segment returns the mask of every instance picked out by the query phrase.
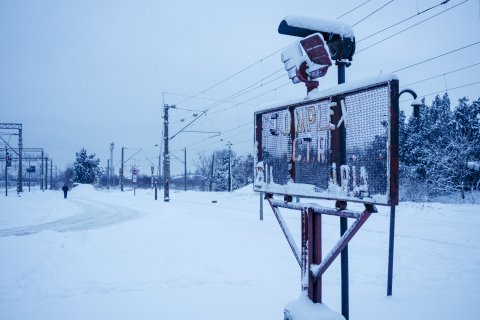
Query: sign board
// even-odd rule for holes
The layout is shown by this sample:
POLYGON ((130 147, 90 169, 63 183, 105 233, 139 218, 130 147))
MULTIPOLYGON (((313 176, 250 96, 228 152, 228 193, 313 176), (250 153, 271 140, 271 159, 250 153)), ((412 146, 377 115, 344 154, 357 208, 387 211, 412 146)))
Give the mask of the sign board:
POLYGON ((134 175, 134 176, 138 174, 139 172, 140 171, 136 168, 132 168, 131 171, 132 175, 134 175))
POLYGON ((25 172, 30 173, 35 173, 36 168, 35 166, 31 166, 25 170, 27 171, 25 172))
POLYGON ((328 90, 318 92, 308 98, 279 105, 255 113, 255 129, 256 157, 254 190, 267 193, 387 205, 398 205, 398 81, 394 75, 385 75, 357 83, 343 84, 328 90))

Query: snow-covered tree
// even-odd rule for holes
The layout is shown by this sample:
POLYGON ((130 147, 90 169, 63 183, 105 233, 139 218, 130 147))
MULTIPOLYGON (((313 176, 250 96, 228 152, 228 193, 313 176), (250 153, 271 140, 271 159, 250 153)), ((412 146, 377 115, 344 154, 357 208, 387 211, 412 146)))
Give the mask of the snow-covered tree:
POLYGON ((96 182, 102 174, 103 170, 100 166, 100 159, 95 158, 95 154, 88 155, 86 149, 82 149, 76 153, 76 159, 74 165, 75 178, 75 182, 83 183, 88 184, 92 184, 96 182))
MULTIPOLYGON (((194 161, 196 168, 196 173, 205 177, 205 190, 218 191, 228 191, 228 181, 229 153, 228 149, 214 151, 212 154, 200 153, 194 161), (212 167, 212 161, 214 162, 212 167)), ((235 152, 231 150, 231 174, 233 190, 240 188, 248 184, 253 182, 253 167, 254 159, 252 155, 250 154, 243 156, 236 156, 235 152)))
MULTIPOLYGON (((477 174, 466 167, 467 161, 474 161, 480 158, 480 132, 479 127, 480 115, 480 101, 476 101, 470 104, 467 99, 460 99, 457 107, 452 112, 449 97, 446 93, 441 99, 438 95, 433 101, 431 106, 422 106, 420 119, 411 117, 407 123, 400 123, 400 139, 401 175, 402 187, 407 187, 412 195, 421 191, 421 187, 426 187, 429 195, 436 195, 454 192, 460 192, 463 199, 465 190, 471 189, 480 178, 477 174)), ((401 114, 401 120, 406 119, 401 114)))

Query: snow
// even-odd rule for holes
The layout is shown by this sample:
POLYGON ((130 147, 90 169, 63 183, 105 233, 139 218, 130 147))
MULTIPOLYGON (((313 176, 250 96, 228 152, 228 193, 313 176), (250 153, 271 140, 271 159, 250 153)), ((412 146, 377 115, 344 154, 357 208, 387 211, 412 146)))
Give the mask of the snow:
POLYGON ((470 161, 468 162, 467 163, 467 168, 477 171, 480 171, 480 162, 476 162, 470 161))
MULTIPOLYGON (((137 189, 136 194, 114 190, 95 190, 88 186, 77 186, 64 200, 62 191, 40 191, 24 192, 20 198, 14 194, 0 198, 0 319, 170 319, 282 319, 285 304, 300 295, 300 269, 268 204, 264 203, 264 221, 259 220, 259 195, 253 192, 252 185, 232 193, 170 192, 171 202, 155 201, 153 191, 137 189)), ((350 319, 476 319, 480 293, 480 205, 427 203, 401 203, 397 209, 393 297, 386 297, 389 208, 379 207, 349 244, 350 261, 350 319)), ((337 259, 323 276, 323 303, 335 313, 340 313, 340 267, 337 259)), ((323 216, 324 252, 328 252, 339 238, 338 217, 323 216)), ((300 217, 297 211, 281 210, 284 219, 297 243, 300 243, 300 217)), ((314 201, 325 207, 332 207, 335 201, 314 201)), ((348 203, 351 210, 361 210, 364 206, 348 203)), ((297 305, 308 306, 307 302, 297 300, 297 305)))
POLYGON ((352 28, 348 25, 344 23, 332 20, 329 20, 316 17, 297 16, 289 15, 282 20, 285 20, 289 26, 308 29, 317 31, 322 32, 334 33, 344 37, 350 38, 354 38, 354 33, 352 28))
POLYGON ((269 110, 267 109, 273 109, 297 104, 306 102, 310 102, 313 100, 319 100, 341 94, 345 94, 362 88, 366 88, 374 86, 388 82, 394 80, 398 80, 398 77, 394 74, 387 74, 382 74, 372 77, 366 78, 361 80, 353 81, 341 84, 325 89, 321 90, 317 89, 312 90, 306 97, 302 98, 293 99, 273 102, 262 105, 259 109, 264 112, 269 110))
POLYGON ((286 309, 290 317, 289 320, 297 320, 295 319, 304 320, 315 320, 319 319, 326 320, 346 320, 343 316, 331 310, 326 306, 324 304, 314 303, 310 300, 308 298, 305 294, 301 294, 297 300, 291 302, 286 305, 286 309))

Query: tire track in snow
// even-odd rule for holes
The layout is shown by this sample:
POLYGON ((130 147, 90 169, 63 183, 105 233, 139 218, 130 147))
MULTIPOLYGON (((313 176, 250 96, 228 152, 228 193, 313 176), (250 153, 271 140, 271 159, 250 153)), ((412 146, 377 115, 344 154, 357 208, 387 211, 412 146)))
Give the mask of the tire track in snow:
POLYGON ((80 204, 84 209, 73 216, 49 222, 28 226, 0 229, 0 237, 15 236, 25 236, 35 234, 44 231, 52 231, 63 232, 78 231, 94 229, 105 227, 139 217, 141 214, 135 210, 110 204, 87 200, 80 200, 76 199, 72 201, 80 204))

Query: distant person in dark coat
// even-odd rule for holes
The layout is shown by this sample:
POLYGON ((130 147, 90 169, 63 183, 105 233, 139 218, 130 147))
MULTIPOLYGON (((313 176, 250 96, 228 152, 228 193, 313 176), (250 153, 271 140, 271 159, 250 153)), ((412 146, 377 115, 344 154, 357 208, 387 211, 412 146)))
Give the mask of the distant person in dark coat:
POLYGON ((67 197, 67 195, 69 188, 67 185, 64 185, 62 188, 62 189, 64 193, 64 199, 68 198, 67 197))

